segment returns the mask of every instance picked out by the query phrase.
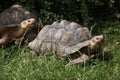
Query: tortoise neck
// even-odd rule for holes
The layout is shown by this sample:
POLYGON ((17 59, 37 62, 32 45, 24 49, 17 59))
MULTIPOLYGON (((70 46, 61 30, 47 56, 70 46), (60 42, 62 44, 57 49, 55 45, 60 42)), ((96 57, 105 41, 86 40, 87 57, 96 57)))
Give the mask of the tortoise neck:
POLYGON ((96 45, 96 43, 91 40, 90 39, 90 44, 89 45, 91 49, 95 49, 94 48, 96 45))
POLYGON ((22 37, 26 30, 26 29, 21 27, 20 25, 18 28, 17 26, 17 29, 15 31, 15 36, 18 37, 22 37))

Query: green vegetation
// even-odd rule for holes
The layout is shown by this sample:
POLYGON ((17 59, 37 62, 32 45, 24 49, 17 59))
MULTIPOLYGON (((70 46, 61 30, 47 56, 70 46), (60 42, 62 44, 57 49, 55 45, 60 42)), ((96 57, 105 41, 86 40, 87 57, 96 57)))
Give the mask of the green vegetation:
POLYGON ((65 1, 57 0, 52 0, 54 1, 50 0, 10 0, 8 1, 4 1, 0 3, 0 12, 1 12, 5 9, 9 7, 15 3, 20 3, 27 8, 33 8, 40 14, 40 18, 41 18, 43 23, 46 24, 51 23, 56 20, 66 19, 67 20, 78 22, 85 26, 90 26, 97 22, 102 21, 100 20, 105 21, 116 21, 120 19, 120 9, 119 4, 120 6, 120 0, 63 0, 65 1))
POLYGON ((9 44, 0 48, 0 80, 120 80, 120 6, 120 0, 63 0, 65 1, 59 0, 53 0, 55 1, 47 0, 11 0, 7 1, 4 1, 0 3, 0 12, 14 4, 14 3, 19 2, 23 4, 27 8, 34 8, 40 15, 40 17, 43 23, 43 25, 52 23, 52 21, 65 19, 70 21, 74 21, 84 26, 88 26, 90 30, 93 25, 93 29, 92 34, 95 35, 100 34, 104 34, 105 36, 105 41, 104 45, 108 47, 110 52, 106 56, 102 56, 92 60, 87 64, 85 65, 76 65, 67 67, 64 65, 68 62, 63 59, 58 59, 55 55, 51 56, 40 55, 38 56, 34 56, 30 54, 30 50, 27 48, 27 44, 25 44, 20 47, 18 47, 18 45, 13 44, 9 44))
MULTIPOLYGON (((79 65, 69 66, 67 67, 64 65, 68 63, 63 59, 58 59, 55 55, 51 56, 46 56, 41 54, 40 56, 34 56, 30 54, 30 50, 28 49, 26 44, 20 47, 17 46, 19 45, 11 44, 8 46, 7 45, 0 48, 0 74, 0 80, 40 80, 119 80, 120 78, 120 48, 120 36, 116 35, 119 33, 120 35, 120 26, 119 28, 120 23, 109 23, 107 22, 102 25, 100 25, 101 23, 100 22, 99 26, 105 27, 99 31, 101 31, 106 34, 105 43, 105 45, 109 47, 110 52, 108 55, 108 56, 97 58, 90 61, 91 62, 85 65, 79 65), (104 28, 109 25, 109 29, 104 28)), ((94 29, 96 27, 95 25, 94 29)), ((98 30, 97 32, 99 32, 98 30)))

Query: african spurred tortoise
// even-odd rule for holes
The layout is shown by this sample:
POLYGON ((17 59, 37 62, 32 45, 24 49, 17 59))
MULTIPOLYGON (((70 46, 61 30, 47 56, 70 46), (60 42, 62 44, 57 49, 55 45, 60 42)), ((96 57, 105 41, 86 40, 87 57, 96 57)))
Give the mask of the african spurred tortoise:
POLYGON ((23 34, 24 36, 24 40, 32 41, 37 35, 38 33, 39 26, 38 21, 39 23, 39 17, 37 13, 37 12, 32 9, 24 9, 26 8, 18 4, 15 4, 13 5, 9 8, 4 10, 0 15, 0 45, 1 45, 16 39, 17 40, 21 40, 19 39, 23 38, 23 34), (23 29, 25 30, 23 31, 20 30, 24 28, 22 28, 24 24, 24 26, 27 26, 23 29), (26 34, 25 36, 24 34, 25 32, 26 34), (34 25, 33 23, 34 21, 34 25), (29 27, 28 25, 29 23, 29 27), (22 23, 22 26, 21 25, 22 23))
POLYGON ((90 58, 92 58, 96 55, 94 54, 93 54, 96 49, 99 48, 100 43, 102 42, 104 38, 103 35, 100 35, 92 37, 90 32, 88 28, 87 27, 83 27, 80 25, 74 22, 70 22, 66 20, 62 20, 59 24, 59 22, 54 22, 53 24, 44 26, 44 27, 39 33, 37 37, 31 42, 30 42, 28 46, 33 52, 38 53, 40 52, 38 51, 43 51, 45 55, 46 54, 50 54, 51 52, 55 53, 54 52, 61 57, 65 57, 64 56, 75 54, 74 55, 78 53, 81 54, 75 59, 70 61, 67 65, 73 65, 71 64, 81 63, 89 59, 90 58))

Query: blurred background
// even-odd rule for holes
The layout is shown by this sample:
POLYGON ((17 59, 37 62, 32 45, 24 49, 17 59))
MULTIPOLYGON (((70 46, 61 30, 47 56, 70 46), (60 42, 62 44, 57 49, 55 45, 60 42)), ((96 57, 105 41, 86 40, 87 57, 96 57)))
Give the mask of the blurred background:
POLYGON ((0 12, 1 12, 5 9, 6 9, 12 5, 16 3, 20 3, 27 8, 32 8, 36 10, 40 15, 40 19, 41 18, 43 23, 46 24, 51 23, 56 20, 67 19, 65 20, 73 21, 77 22, 85 26, 90 26, 101 21, 110 21, 112 22, 119 21, 120 17, 120 0, 6 0, 8 1, 4 1, 0 2, 0 12))

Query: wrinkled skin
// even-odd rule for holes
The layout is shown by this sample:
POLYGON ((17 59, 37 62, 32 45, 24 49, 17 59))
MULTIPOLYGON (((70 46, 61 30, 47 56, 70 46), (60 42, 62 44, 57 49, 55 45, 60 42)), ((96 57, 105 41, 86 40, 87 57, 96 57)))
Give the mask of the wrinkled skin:
POLYGON ((19 26, 11 27, 7 27, 9 28, 5 30, 7 31, 3 31, 0 35, 0 45, 6 44, 7 43, 11 41, 14 41, 21 40, 25 32, 30 26, 32 24, 36 21, 34 20, 36 19, 32 18, 27 20, 22 21, 20 25, 19 26))

